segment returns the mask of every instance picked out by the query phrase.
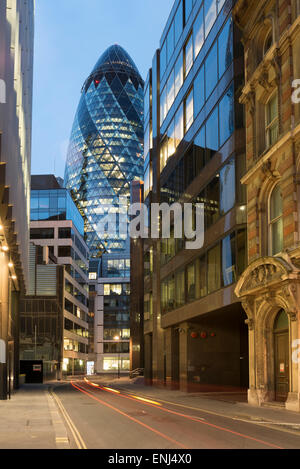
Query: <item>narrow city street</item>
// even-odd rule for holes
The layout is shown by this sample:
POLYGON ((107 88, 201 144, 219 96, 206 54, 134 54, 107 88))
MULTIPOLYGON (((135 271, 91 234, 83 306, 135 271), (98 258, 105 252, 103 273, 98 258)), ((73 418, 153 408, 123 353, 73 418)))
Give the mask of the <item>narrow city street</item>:
MULTIPOLYGON (((300 447, 300 422, 289 428, 285 425, 281 425, 276 429, 259 419, 250 422, 245 418, 235 416, 235 407, 231 404, 232 416, 225 415, 204 408, 200 408, 201 398, 198 398, 195 407, 164 400, 141 397, 143 394, 116 386, 111 387, 86 380, 78 380, 56 386, 54 392, 62 412, 69 422, 69 426, 73 448, 102 449, 184 449, 295 449, 300 447)), ((289 420, 289 412, 285 418, 289 420)))

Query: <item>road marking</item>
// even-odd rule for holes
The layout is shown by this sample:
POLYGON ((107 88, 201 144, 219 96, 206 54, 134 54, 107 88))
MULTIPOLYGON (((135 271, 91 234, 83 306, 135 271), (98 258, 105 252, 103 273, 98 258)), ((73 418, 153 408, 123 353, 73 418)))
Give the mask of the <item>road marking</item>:
POLYGON ((50 391, 50 392, 59 408, 69 427, 74 439, 78 449, 83 450, 87 449, 87 446, 86 446, 84 441, 74 423, 60 400, 53 390, 50 391))
MULTIPOLYGON (((277 449, 284 449, 281 447, 267 442, 248 435, 243 434, 230 429, 213 424, 205 421, 199 417, 194 417, 171 410, 164 407, 158 407, 155 405, 148 403, 144 403, 151 407, 159 409, 162 411, 182 417, 189 420, 197 422, 202 424, 219 430, 225 432, 230 433, 241 438, 251 440, 264 445, 270 447, 277 449)), ((131 396, 123 394, 119 394, 119 396, 128 399, 133 400, 131 396)), ((94 399, 98 400, 97 398, 94 399)))
POLYGON ((126 417, 130 420, 142 426, 147 429, 163 438, 172 443, 184 449, 189 449, 188 447, 157 430, 140 421, 111 405, 99 399, 95 396, 79 386, 76 386, 72 380, 71 382, 72 386, 81 392, 85 394, 91 398, 95 400, 101 404, 113 410, 126 417))

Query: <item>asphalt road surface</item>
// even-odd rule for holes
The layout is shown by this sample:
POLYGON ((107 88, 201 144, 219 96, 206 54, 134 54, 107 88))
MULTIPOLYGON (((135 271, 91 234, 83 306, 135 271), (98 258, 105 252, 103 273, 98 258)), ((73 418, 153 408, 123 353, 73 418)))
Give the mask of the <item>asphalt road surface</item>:
POLYGON ((300 448, 300 433, 275 429, 249 422, 218 415, 214 415, 201 410, 182 407, 178 408, 172 403, 161 402, 143 398, 136 393, 131 394, 127 391, 115 388, 108 388, 103 385, 84 381, 74 381, 54 388, 54 394, 62 412, 68 424, 73 448, 86 449, 179 449, 183 450, 194 449, 295 449, 300 448))

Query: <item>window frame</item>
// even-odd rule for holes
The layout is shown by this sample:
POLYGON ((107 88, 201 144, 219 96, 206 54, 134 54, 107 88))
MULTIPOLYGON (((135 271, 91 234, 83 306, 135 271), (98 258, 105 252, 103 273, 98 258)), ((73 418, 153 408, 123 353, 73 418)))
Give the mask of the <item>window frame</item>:
MULTIPOLYGON (((271 205, 272 197, 274 193, 275 190, 279 187, 281 193, 280 183, 276 183, 278 184, 275 184, 270 192, 268 200, 268 254, 273 257, 274 256, 278 255, 278 254, 283 251, 279 251, 278 253, 273 253, 273 228, 276 223, 280 220, 282 220, 282 232, 283 230, 283 199, 282 194, 281 192, 282 204, 282 210, 281 214, 273 219, 271 219, 271 205)), ((283 240, 283 231, 282 233, 282 242, 283 240)), ((282 250, 283 248, 283 242, 282 244, 282 250)))
POLYGON ((265 130, 266 148, 267 150, 273 146, 278 140, 279 134, 279 94, 277 88, 270 96, 265 105, 265 130), (277 95, 277 112, 276 117, 272 120, 271 121, 269 117, 270 115, 270 106, 271 102, 277 95), (276 140, 272 142, 270 137, 270 133, 273 128, 275 128, 276 124, 277 126, 277 138, 276 140))

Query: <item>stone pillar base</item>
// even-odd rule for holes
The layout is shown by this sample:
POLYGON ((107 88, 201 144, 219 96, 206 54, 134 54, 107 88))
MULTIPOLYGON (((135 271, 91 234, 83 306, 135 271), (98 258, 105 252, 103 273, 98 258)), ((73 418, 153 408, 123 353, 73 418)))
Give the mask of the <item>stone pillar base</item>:
POLYGON ((258 396, 257 391, 256 389, 248 389, 248 404, 255 407, 261 406, 260 405, 258 396))
POLYGON ((286 402, 286 409, 291 411, 300 412, 300 395, 299 393, 295 393, 291 392, 288 394, 288 398, 286 402))
POLYGON ((248 404, 253 406, 260 407, 265 402, 269 402, 273 401, 275 397, 274 392, 263 390, 265 389, 248 389, 248 404))

